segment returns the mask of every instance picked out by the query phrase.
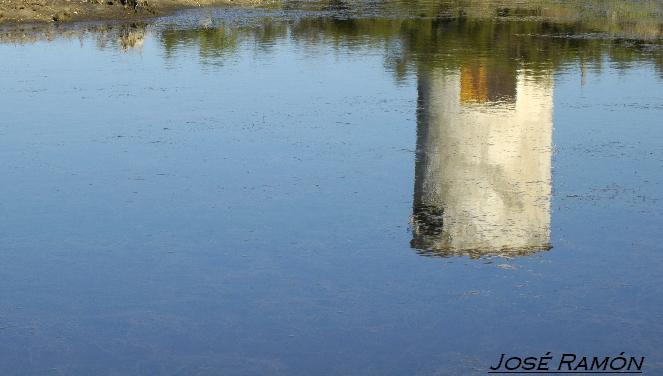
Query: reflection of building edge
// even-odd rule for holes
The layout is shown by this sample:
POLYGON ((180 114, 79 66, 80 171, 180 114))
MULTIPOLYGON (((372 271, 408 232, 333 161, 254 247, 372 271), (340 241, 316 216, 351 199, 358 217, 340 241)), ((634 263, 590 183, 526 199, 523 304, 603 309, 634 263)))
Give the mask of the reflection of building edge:
MULTIPOLYGON (((516 255, 549 249, 551 177, 552 125, 552 79, 547 77, 530 80, 523 73, 514 74, 513 85, 501 80, 502 91, 489 95, 489 89, 470 89, 480 94, 470 95, 464 87, 462 73, 451 72, 420 73, 418 87, 418 121, 413 212, 412 218, 413 232, 412 246, 425 254, 446 256, 467 255, 474 257, 499 254, 516 255)), ((480 81, 490 82, 491 78, 480 77, 480 81)))

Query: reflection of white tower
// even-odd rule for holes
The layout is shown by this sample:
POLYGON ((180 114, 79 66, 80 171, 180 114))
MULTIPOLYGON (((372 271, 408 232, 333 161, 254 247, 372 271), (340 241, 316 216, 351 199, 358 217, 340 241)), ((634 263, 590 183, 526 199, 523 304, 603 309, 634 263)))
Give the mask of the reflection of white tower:
POLYGON ((530 79, 523 73, 506 73, 481 69, 473 71, 443 72, 419 75, 419 101, 412 246, 427 253, 445 255, 525 254, 536 250, 549 249, 551 178, 552 122, 552 81, 550 77, 530 79))

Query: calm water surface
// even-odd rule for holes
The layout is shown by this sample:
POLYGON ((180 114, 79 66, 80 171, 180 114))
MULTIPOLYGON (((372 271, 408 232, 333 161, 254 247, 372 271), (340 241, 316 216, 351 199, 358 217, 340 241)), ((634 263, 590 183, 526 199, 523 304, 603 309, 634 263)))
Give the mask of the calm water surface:
POLYGON ((0 374, 4 375, 461 374, 484 374, 503 352, 541 356, 548 351, 603 356, 620 354, 646 356, 645 371, 663 373, 663 244, 663 50, 655 23, 597 28, 603 22, 567 23, 551 10, 496 9, 496 16, 479 17, 450 8, 402 13, 330 3, 322 7, 293 3, 276 9, 191 11, 153 22, 7 31, 0 47, 0 214, 0 374))

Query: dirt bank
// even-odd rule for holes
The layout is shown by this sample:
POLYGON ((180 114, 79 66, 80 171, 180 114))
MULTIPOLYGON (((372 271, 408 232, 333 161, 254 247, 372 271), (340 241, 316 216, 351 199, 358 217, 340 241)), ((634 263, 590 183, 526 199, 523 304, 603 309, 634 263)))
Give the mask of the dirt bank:
POLYGON ((231 4, 254 5, 263 4, 263 0, 0 0, 0 23, 47 22, 63 22, 102 19, 138 19, 155 16, 163 15, 178 9, 193 7, 231 4))

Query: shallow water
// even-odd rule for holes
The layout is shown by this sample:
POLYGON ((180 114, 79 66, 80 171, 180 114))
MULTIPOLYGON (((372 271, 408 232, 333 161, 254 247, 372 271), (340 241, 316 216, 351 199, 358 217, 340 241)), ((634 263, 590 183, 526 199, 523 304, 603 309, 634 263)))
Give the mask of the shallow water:
POLYGON ((485 17, 457 16, 456 11, 394 11, 294 3, 273 9, 196 10, 142 24, 94 24, 10 32, 0 46, 0 171, 5 179, 0 194, 0 375, 192 374, 484 374, 502 353, 541 356, 548 351, 601 356, 644 355, 647 374, 663 373, 662 235, 663 231, 663 52, 654 28, 631 23, 598 30, 590 20, 572 24, 538 12, 513 11, 485 17))

